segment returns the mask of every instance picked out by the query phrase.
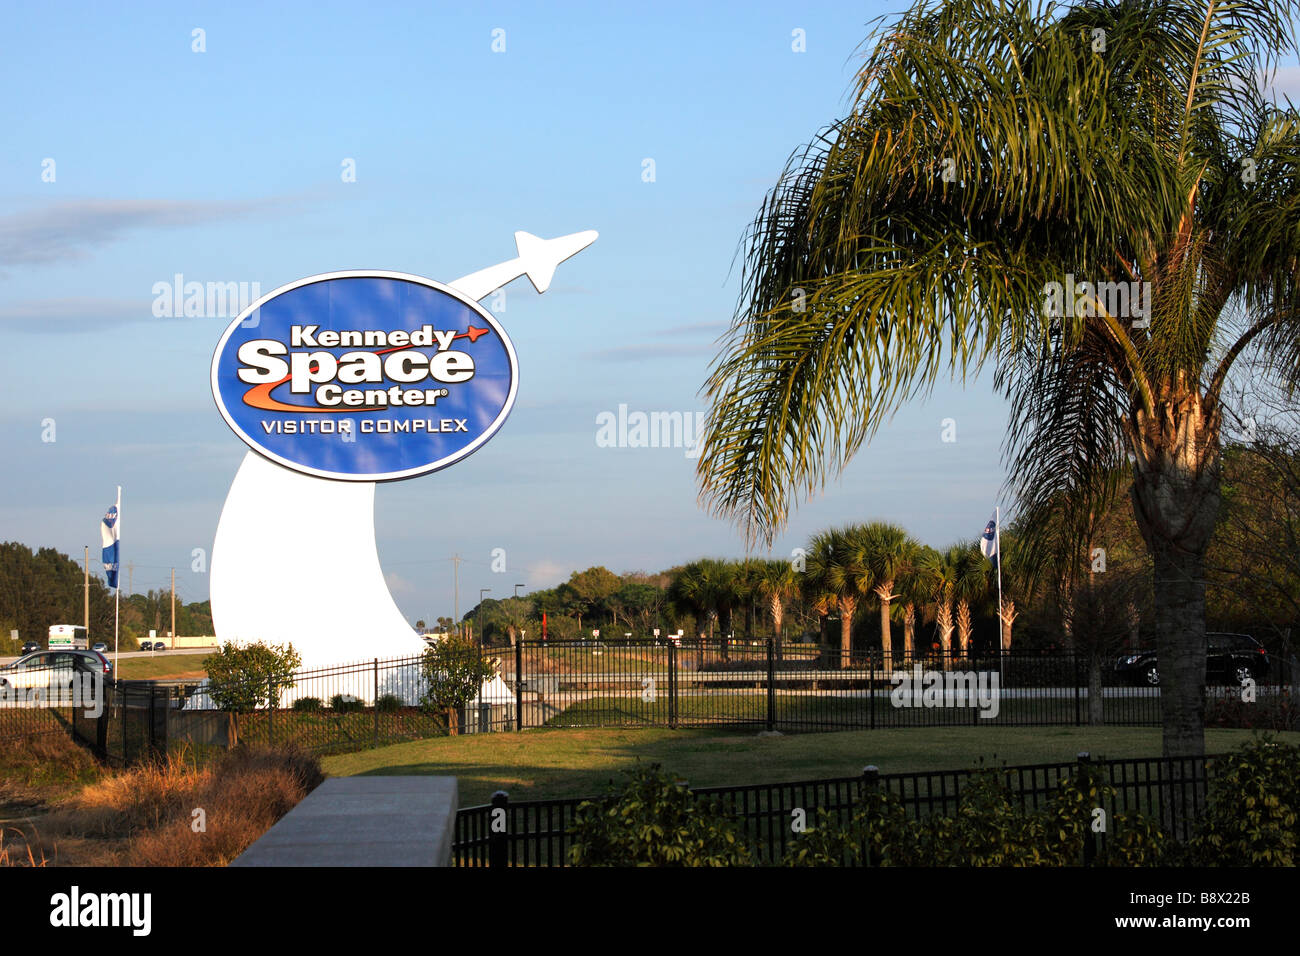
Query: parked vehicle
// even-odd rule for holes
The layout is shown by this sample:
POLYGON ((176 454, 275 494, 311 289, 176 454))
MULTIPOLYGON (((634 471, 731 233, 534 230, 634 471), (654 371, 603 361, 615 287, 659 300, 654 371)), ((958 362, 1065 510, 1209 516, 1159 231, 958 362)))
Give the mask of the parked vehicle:
MULTIPOLYGON (((1270 663, 1267 651, 1262 644, 1250 635, 1221 632, 1209 632, 1208 639, 1206 669, 1207 682, 1242 684, 1248 679, 1258 679, 1269 672, 1270 663)), ((1154 649, 1127 654, 1118 659, 1114 671, 1126 676, 1135 685, 1159 686, 1161 681, 1158 661, 1154 649)))
POLYGON ((89 650, 71 649, 72 650, 40 651, 26 655, 11 663, 0 668, 0 685, 20 689, 48 688, 52 690, 70 686, 76 673, 101 673, 105 680, 111 680, 113 675, 113 664, 101 653, 89 650))

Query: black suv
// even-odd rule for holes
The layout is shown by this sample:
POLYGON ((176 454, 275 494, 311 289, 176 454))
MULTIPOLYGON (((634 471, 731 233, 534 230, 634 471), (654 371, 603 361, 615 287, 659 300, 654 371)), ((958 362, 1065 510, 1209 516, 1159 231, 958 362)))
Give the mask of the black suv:
MULTIPOLYGON (((1206 675, 1207 682, 1217 681, 1224 683, 1242 684, 1248 678, 1258 679, 1269 672, 1269 660, 1266 649, 1254 638, 1248 635, 1219 632, 1208 632, 1208 641, 1206 675)), ((1117 660, 1115 671, 1126 676, 1136 685, 1157 686, 1161 683, 1155 650, 1128 653, 1117 660)))

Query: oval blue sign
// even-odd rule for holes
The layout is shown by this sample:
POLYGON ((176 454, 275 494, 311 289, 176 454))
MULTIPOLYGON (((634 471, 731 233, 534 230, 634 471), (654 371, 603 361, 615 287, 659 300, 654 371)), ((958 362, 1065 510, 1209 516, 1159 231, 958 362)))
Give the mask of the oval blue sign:
POLYGON ((226 423, 254 450, 287 468, 318 477, 359 481, 381 481, 414 477, 446 467, 476 451, 500 429, 514 404, 518 373, 516 353, 502 326, 476 302, 440 283, 404 273, 359 271, 315 275, 276 289, 239 315, 225 331, 215 351, 211 371, 213 396, 226 423))

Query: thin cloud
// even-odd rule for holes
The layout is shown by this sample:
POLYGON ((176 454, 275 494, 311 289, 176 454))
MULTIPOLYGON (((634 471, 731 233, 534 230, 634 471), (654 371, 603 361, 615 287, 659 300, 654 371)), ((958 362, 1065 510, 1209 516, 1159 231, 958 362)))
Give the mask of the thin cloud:
POLYGON ((671 327, 652 333, 658 337, 668 337, 687 336, 699 334, 709 334, 718 335, 726 331, 728 327, 728 323, 720 321, 713 321, 709 322, 702 322, 671 327))
POLYGON ((272 208, 284 209, 284 201, 219 200, 209 201, 81 199, 61 202, 0 217, 0 261, 10 265, 40 265, 63 261, 84 259, 95 249, 115 242, 131 231, 146 229, 194 227, 261 214, 272 208))
POLYGON ((132 299, 87 296, 25 301, 0 305, 0 326, 9 330, 40 333, 83 332, 152 318, 151 302, 148 298, 132 299))
POLYGON ((584 357, 604 361, 638 361, 646 359, 702 355, 710 354, 713 350, 712 345, 705 343, 696 344, 639 344, 619 347, 588 353, 584 357))

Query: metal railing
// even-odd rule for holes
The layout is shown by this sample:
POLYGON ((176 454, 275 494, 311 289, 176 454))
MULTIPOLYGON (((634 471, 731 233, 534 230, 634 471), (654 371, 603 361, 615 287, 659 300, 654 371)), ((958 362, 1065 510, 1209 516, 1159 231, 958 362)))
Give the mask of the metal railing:
MULTIPOLYGON (((1042 810, 1068 776, 1088 768, 1115 791, 1102 805, 1111 824, 1101 833, 1088 833, 1080 863, 1090 862, 1116 831, 1116 816, 1140 814, 1159 824, 1168 835, 1185 840, 1202 810, 1218 757, 1095 760, 1081 753, 1075 761, 994 768, 884 774, 869 766, 859 776, 743 786, 691 788, 695 795, 713 799, 723 814, 739 824, 759 863, 779 863, 794 835, 791 822, 796 811, 802 811, 810 826, 821 809, 844 825, 868 789, 878 788, 895 796, 911 819, 955 814, 967 786, 981 774, 992 774, 1026 810, 1042 810)), ((506 792, 497 792, 489 804, 460 809, 455 822, 453 857, 456 866, 567 866, 572 842, 569 831, 582 804, 607 799, 595 797, 512 802, 506 792)))

